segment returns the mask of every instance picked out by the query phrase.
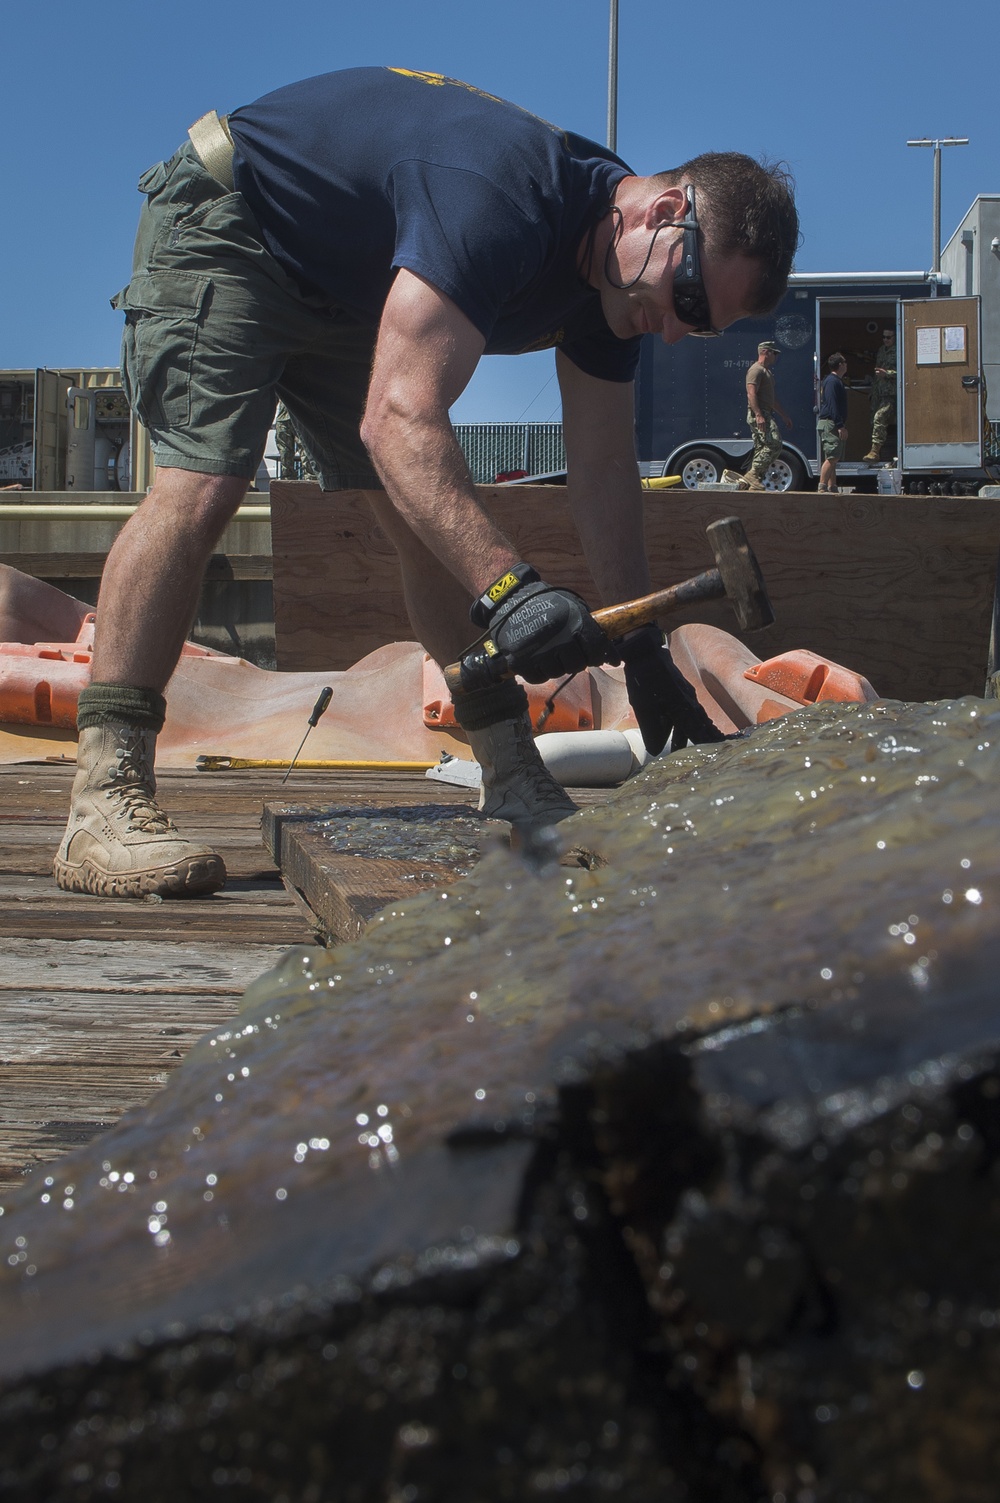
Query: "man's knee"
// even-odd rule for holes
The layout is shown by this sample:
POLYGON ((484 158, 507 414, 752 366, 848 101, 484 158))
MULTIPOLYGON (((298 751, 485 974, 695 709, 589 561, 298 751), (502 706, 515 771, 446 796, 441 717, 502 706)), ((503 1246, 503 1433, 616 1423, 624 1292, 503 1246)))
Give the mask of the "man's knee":
POLYGON ((228 475, 211 475, 174 468, 158 470, 154 484, 137 514, 147 520, 169 525, 171 521, 192 535, 217 536, 236 512, 247 491, 248 483, 246 478, 228 475))

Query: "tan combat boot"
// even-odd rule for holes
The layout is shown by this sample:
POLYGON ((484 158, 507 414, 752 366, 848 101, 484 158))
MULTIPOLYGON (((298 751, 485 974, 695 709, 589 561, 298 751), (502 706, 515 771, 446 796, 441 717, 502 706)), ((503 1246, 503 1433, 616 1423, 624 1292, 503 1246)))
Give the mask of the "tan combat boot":
POLYGON ((526 712, 511 719, 504 719, 482 729, 466 731, 475 758, 481 767, 483 782, 478 811, 487 817, 506 820, 516 825, 544 826, 554 824, 577 812, 577 807, 543 763, 532 736, 530 718, 526 712))
POLYGON ((222 858, 207 847, 183 839, 168 816, 156 805, 153 763, 156 736, 152 731, 121 722, 107 722, 81 729, 68 825, 52 867, 57 885, 66 890, 103 896, 142 897, 150 894, 181 897, 209 893, 223 887, 226 874, 222 858))
POLYGON ((881 455, 879 450, 871 449, 863 458, 862 462, 876 463, 880 461, 881 455))
POLYGON ((755 492, 760 492, 766 489, 763 483, 753 470, 746 473, 739 485, 739 489, 755 492))

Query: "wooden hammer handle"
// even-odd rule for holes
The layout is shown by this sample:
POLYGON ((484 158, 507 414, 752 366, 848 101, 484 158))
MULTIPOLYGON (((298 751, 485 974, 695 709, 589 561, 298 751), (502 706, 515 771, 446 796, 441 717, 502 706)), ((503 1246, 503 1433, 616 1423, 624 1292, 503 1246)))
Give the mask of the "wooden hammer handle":
POLYGON ((655 621, 660 614, 667 614, 690 604, 723 597, 725 590, 719 569, 712 569, 676 585, 627 602, 595 610, 591 615, 610 639, 614 640, 632 630, 655 621))

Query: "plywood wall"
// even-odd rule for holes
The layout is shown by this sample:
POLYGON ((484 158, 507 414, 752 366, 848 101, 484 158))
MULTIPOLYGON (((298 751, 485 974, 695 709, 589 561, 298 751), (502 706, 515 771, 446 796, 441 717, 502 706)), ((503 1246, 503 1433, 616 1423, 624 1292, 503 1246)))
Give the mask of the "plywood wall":
MULTIPOLYGON (((650 493, 646 510, 647 543, 655 586, 673 584, 712 565, 704 527, 723 515, 742 517, 768 585, 777 616, 775 626, 744 639, 760 657, 803 646, 863 673, 884 696, 926 700, 984 692, 1000 538, 1000 502, 972 499, 852 496, 650 493)), ((387 641, 411 639, 394 552, 376 525, 363 492, 327 493, 302 482, 275 482, 271 489, 277 665, 284 670, 344 668, 387 641)), ((576 547, 564 490, 558 487, 480 487, 480 494, 525 557, 549 580, 575 588, 594 604, 600 603, 576 547)), ((678 614, 672 621, 706 620, 738 635, 734 614, 722 602, 678 614)))

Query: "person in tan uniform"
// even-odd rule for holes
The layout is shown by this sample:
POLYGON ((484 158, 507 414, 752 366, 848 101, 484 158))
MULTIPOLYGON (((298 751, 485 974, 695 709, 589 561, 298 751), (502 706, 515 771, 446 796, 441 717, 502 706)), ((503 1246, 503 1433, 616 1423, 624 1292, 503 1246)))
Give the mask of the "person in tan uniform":
POLYGON ((740 484, 740 489, 760 491, 765 489, 765 478, 771 466, 780 456, 782 444, 774 414, 778 414, 789 429, 793 422, 776 398, 774 378, 771 371, 780 353, 780 347, 772 341, 762 341, 758 346, 758 359, 747 369, 746 384, 748 407, 747 420, 753 440, 753 453, 750 467, 740 484))

